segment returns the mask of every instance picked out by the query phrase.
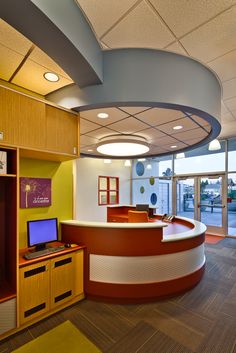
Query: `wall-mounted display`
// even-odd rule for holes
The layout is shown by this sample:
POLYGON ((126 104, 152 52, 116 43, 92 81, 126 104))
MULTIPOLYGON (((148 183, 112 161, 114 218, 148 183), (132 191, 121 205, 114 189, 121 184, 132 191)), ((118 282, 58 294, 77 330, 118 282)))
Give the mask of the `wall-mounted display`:
POLYGON ((20 207, 23 208, 46 207, 51 206, 51 179, 49 178, 35 178, 21 177, 20 180, 20 207))

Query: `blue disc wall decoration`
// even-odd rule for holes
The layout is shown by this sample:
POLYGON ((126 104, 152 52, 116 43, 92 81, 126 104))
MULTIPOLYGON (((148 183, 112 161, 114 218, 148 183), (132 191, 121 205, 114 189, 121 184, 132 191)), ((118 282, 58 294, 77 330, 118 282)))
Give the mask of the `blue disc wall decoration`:
POLYGON ((145 190, 144 186, 141 186, 140 188, 140 192, 142 195, 145 191, 145 190))
POLYGON ((150 199, 152 205, 155 205, 157 201, 157 197, 156 193, 152 193, 150 199))
POLYGON ((136 165, 136 172, 138 176, 142 176, 143 175, 145 170, 144 165, 142 162, 138 162, 136 165))

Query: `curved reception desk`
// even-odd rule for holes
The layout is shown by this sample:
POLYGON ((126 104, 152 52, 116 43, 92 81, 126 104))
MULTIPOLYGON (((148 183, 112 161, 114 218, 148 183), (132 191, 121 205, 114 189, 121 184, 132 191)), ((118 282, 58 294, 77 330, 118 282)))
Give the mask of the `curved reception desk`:
POLYGON ((204 248, 204 242, 206 227, 202 223, 185 218, 176 217, 173 223, 163 223, 157 215, 150 223, 119 223, 68 221, 61 221, 62 241, 67 243, 71 242, 85 245, 85 292, 88 298, 119 303, 133 303, 149 301, 176 295, 192 288, 199 282, 204 272, 205 261, 204 248))

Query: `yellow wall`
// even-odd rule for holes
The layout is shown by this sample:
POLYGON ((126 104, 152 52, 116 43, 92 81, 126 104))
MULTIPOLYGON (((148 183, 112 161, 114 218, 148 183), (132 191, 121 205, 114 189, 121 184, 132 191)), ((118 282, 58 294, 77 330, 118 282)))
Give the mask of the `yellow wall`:
POLYGON ((27 226, 26 222, 30 220, 57 217, 59 221, 67 219, 72 219, 73 215, 73 189, 72 168, 73 162, 71 161, 61 162, 63 163, 58 162, 46 161, 21 158, 20 161, 20 176, 27 177, 52 178, 52 205, 49 207, 44 207, 24 209, 19 209, 19 248, 23 248, 27 247, 27 226))

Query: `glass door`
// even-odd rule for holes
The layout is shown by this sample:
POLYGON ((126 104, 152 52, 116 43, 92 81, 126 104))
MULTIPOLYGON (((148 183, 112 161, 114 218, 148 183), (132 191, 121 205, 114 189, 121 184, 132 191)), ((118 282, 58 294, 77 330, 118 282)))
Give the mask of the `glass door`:
POLYGON ((173 192, 175 196, 174 199, 175 200, 174 204, 173 213, 180 216, 200 221, 207 226, 207 231, 217 234, 227 234, 227 196, 225 191, 226 189, 226 182, 225 175, 216 175, 212 176, 203 176, 181 177, 174 177, 174 187, 173 192))
POLYGON ((197 219, 206 225, 209 232, 215 232, 219 234, 226 234, 226 224, 227 220, 226 213, 226 196, 224 191, 225 189, 225 178, 224 174, 219 176, 204 176, 198 177, 198 212, 197 219))

